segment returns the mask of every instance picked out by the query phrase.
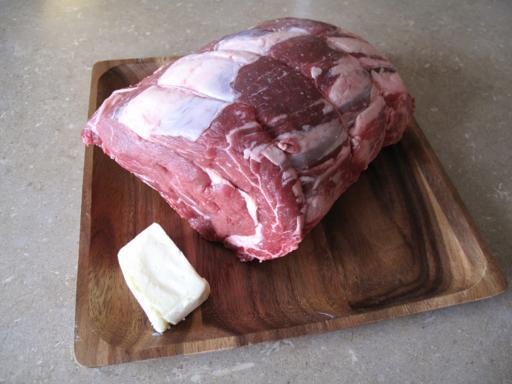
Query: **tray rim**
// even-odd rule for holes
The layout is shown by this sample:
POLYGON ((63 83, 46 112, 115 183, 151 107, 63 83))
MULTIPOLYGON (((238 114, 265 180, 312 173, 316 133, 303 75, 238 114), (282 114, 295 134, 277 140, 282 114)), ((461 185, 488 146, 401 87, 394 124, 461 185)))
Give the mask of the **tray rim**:
MULTIPOLYGON (((498 295, 507 289, 508 284, 496 260, 490 251, 455 187, 450 180, 437 156, 414 118, 409 129, 414 129, 423 139, 433 158, 434 166, 439 170, 442 180, 447 186, 451 196, 459 207, 472 233, 481 249, 483 257, 487 263, 486 269, 478 282, 468 288, 448 294, 443 294, 407 303, 398 304, 388 307, 337 318, 295 326, 246 334, 242 336, 227 336, 178 344, 173 344, 127 353, 119 348, 112 346, 118 352, 111 355, 95 355, 95 359, 91 359, 88 350, 91 346, 89 333, 84 330, 83 318, 88 315, 83 310, 82 300, 88 305, 87 286, 81 283, 84 279, 79 278, 89 266, 88 259, 90 245, 92 176, 94 146, 85 147, 82 192, 79 244, 76 291, 74 334, 74 357, 78 364, 87 367, 97 367, 126 362, 178 355, 184 355, 228 349, 260 342, 342 329, 444 308, 455 305, 477 301, 498 295), (487 293, 481 294, 482 288, 487 293), (82 339, 84 331, 86 338, 82 339), (282 331, 285 335, 279 336, 282 331)), ((106 60, 96 62, 92 67, 88 113, 88 117, 95 111, 99 81, 104 73, 118 65, 151 62, 159 62, 164 63, 179 58, 179 55, 106 60)), ((99 344, 109 344, 97 336, 99 344)))

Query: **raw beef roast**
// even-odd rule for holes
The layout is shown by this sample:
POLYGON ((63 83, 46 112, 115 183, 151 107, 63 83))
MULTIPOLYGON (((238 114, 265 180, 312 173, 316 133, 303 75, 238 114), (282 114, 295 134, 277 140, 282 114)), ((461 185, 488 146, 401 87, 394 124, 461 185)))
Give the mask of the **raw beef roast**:
POLYGON ((196 52, 164 66, 135 86, 115 91, 93 115, 83 132, 83 142, 100 146, 107 155, 161 194, 164 199, 206 239, 220 241, 237 252, 241 260, 266 260, 283 256, 297 248, 306 233, 318 223, 337 199, 358 177, 384 146, 399 141, 411 117, 414 102, 392 64, 367 42, 355 35, 329 24, 304 19, 286 18, 264 22, 251 29, 225 37, 209 44, 196 52))

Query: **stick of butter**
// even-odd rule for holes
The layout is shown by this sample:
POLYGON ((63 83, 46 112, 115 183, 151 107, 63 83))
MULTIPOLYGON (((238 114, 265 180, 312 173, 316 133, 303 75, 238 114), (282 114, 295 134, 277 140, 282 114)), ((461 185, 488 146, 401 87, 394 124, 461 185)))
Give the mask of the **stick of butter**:
POLYGON ((209 282, 200 277, 181 251, 167 235, 159 224, 153 223, 122 248, 118 254, 119 263, 127 285, 148 317, 154 329, 162 334, 171 324, 175 325, 206 300, 210 292, 209 282))

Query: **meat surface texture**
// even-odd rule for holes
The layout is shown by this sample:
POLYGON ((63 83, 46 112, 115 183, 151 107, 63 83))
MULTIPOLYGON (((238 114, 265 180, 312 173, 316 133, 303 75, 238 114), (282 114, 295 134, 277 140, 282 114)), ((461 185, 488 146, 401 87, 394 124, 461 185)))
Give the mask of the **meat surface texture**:
POLYGON ((392 64, 371 45, 360 37, 332 25, 304 19, 285 18, 264 22, 246 31, 224 37, 173 63, 165 65, 133 87, 115 91, 92 116, 82 134, 85 143, 98 145, 115 161, 160 193, 173 209, 206 239, 218 241, 235 250, 242 260, 268 260, 283 256, 297 248, 306 233, 318 223, 337 199, 360 175, 383 147, 398 142, 409 122, 413 111, 413 100, 392 64))

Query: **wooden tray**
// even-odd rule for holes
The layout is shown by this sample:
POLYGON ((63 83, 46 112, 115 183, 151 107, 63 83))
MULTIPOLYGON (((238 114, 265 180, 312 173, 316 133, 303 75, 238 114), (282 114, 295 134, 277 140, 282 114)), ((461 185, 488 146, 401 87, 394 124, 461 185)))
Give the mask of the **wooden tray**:
MULTIPOLYGON (((417 124, 413 123, 399 144, 385 149, 356 183, 342 196, 324 219, 305 239, 298 250, 286 257, 270 262, 241 263, 223 246, 203 240, 167 206, 158 194, 121 168, 95 147, 87 147, 85 157, 75 327, 75 354, 78 362, 90 367, 150 358, 231 348, 263 341, 343 328, 473 301, 498 294, 506 288, 506 283, 462 202, 417 124), (116 256, 119 248, 153 222, 160 222, 195 267, 211 283, 211 295, 207 302, 171 331, 161 336, 154 336, 150 325, 122 279, 116 256)), ((172 57, 98 62, 93 68, 89 115, 113 90, 136 83, 172 57)))

